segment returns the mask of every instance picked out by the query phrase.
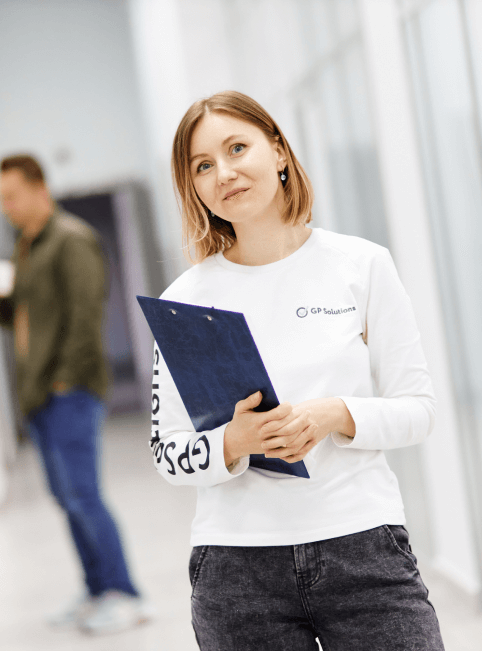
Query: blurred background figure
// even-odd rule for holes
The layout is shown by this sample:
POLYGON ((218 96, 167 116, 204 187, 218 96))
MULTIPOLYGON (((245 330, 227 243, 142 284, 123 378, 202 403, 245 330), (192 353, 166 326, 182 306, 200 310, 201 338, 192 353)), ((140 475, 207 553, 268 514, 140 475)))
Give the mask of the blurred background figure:
MULTIPOLYGON (((399 482, 415 555, 428 578, 447 651, 480 651, 482 626, 482 348, 480 344, 482 261, 482 8, 481 0, 129 0, 1 0, 0 15, 0 159, 18 151, 30 151, 49 171, 49 189, 58 206, 84 219, 100 233, 109 268, 110 291, 104 324, 104 350, 112 373, 104 435, 104 492, 121 525, 137 576, 165 616, 132 632, 140 649, 194 651, 197 647, 190 625, 189 581, 185 568, 191 550, 184 542, 194 510, 195 493, 170 490, 152 468, 148 445, 153 340, 134 296, 157 296, 188 267, 180 247, 181 223, 171 182, 170 157, 173 136, 183 114, 195 100, 232 88, 255 98, 281 125, 315 187, 313 226, 366 238, 389 248, 415 312, 438 403, 435 430, 424 444, 388 451, 386 457, 399 482)), ((0 532, 0 558, 11 559, 0 570, 8 605, 0 614, 1 639, 9 649, 33 651, 40 642, 41 600, 62 593, 66 574, 74 581, 77 561, 66 554, 62 527, 42 486, 29 439, 22 439, 13 379, 14 345, 8 329, 0 329, 0 532), (42 535, 39 523, 48 523, 53 535, 42 535)), ((0 218, 0 260, 9 261, 14 246, 14 230, 0 218)), ((58 634, 41 642, 50 649, 70 647, 58 634)))
POLYGON ((97 454, 108 378, 102 343, 102 324, 105 296, 104 262, 97 234, 81 219, 59 208, 51 198, 41 167, 32 156, 14 155, 2 160, 0 166, 0 197, 2 210, 14 227, 20 231, 13 255, 15 278, 11 294, 0 298, 0 323, 14 329, 17 384, 20 407, 28 422, 28 430, 40 453, 51 493, 65 513, 78 556, 83 568, 86 588, 82 596, 50 620, 53 625, 75 624, 92 633, 117 632, 150 618, 149 606, 140 596, 129 575, 118 530, 100 495, 97 454))

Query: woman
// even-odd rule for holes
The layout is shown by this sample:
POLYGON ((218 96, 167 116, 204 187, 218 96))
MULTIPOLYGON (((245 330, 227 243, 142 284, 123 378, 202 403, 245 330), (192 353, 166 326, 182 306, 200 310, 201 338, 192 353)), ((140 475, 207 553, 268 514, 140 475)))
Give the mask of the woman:
POLYGON ((245 315, 281 404, 267 413, 252 411, 262 400, 258 392, 237 403, 232 421, 204 434, 206 454, 199 454, 198 438, 159 350, 155 349, 152 447, 158 472, 172 483, 198 486, 197 512, 192 526, 190 571, 193 625, 201 651, 317 650, 317 636, 325 651, 443 650, 438 621, 410 547, 397 479, 387 464, 383 450, 422 442, 433 429, 435 399, 410 301, 400 282, 388 250, 364 239, 309 228, 313 196, 311 184, 280 129, 262 107, 242 93, 227 91, 192 104, 179 125, 173 145, 173 173, 182 206, 183 226, 188 245, 195 243, 195 265, 170 285, 161 298, 239 312, 245 315), (310 480, 249 467, 249 455, 256 453, 290 462, 305 461, 310 480))

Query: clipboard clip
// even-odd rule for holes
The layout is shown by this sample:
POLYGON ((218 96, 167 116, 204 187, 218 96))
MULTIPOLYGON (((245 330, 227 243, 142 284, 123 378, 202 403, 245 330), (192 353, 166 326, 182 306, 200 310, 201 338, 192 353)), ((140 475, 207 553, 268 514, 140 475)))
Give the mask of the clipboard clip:
MULTIPOLYGON (((173 315, 177 315, 177 310, 170 308, 169 310, 173 315)), ((213 319, 214 317, 210 315, 204 315, 209 321, 213 321, 213 319)), ((214 306, 211 309, 215 310, 214 306)))
MULTIPOLYGON (((214 318, 213 314, 205 314, 207 315, 203 315, 210 321, 213 321, 214 319, 214 318)), ((213 311, 215 310, 214 306, 213 305, 211 308, 207 308, 210 309, 213 311)))

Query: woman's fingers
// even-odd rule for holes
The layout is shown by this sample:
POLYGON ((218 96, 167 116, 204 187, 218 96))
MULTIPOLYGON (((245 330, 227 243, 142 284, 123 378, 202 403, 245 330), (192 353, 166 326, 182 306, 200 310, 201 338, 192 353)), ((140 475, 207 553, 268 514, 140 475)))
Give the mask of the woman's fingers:
MULTIPOLYGON (((301 452, 308 443, 311 442, 318 428, 318 425, 312 424, 303 432, 297 436, 287 445, 285 437, 279 437, 265 441, 262 445, 262 447, 266 449, 265 456, 286 459, 301 452), (265 448, 268 443, 270 447, 265 448)), ((313 445, 317 442, 313 441, 313 445)))
POLYGON ((294 463, 298 461, 301 461, 316 444, 316 439, 310 439, 303 447, 298 453, 289 456, 284 458, 284 462, 285 461, 289 463, 294 463))
POLYGON ((264 441, 261 446, 264 450, 269 451, 274 450, 280 448, 284 448, 290 446, 298 438, 299 434, 294 434, 291 436, 275 436, 264 441))
POLYGON ((300 435, 299 431, 291 435, 278 436, 274 436, 268 439, 264 440, 261 446, 267 452, 281 448, 285 448, 290 446, 297 440, 300 435))
POLYGON ((277 447, 283 444, 289 444, 296 439, 300 432, 305 429, 310 418, 311 412, 307 410, 295 416, 291 413, 287 417, 280 420, 268 421, 261 429, 261 433, 265 439, 264 443, 270 444, 261 446, 270 449, 277 447), (275 437, 278 441, 282 438, 287 439, 281 443, 278 442, 275 446, 275 437), (278 436, 278 433, 284 430, 282 435, 278 436))
POLYGON ((283 418, 276 420, 271 420, 266 423, 262 426, 261 431, 264 436, 272 436, 276 434, 280 430, 284 428, 291 423, 295 421, 298 417, 292 413, 290 413, 283 418))

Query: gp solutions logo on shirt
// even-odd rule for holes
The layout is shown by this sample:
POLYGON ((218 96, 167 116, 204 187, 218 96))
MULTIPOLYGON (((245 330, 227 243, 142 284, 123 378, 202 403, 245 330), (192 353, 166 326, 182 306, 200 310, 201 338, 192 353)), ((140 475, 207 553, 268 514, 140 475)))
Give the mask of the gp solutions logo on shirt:
POLYGON ((338 315, 354 311, 356 310, 356 306, 352 306, 347 308, 339 308, 335 309, 331 308, 313 307, 312 308, 306 307, 299 307, 296 311, 297 316, 300 318, 304 318, 311 314, 317 315, 321 314, 326 315, 338 315))

